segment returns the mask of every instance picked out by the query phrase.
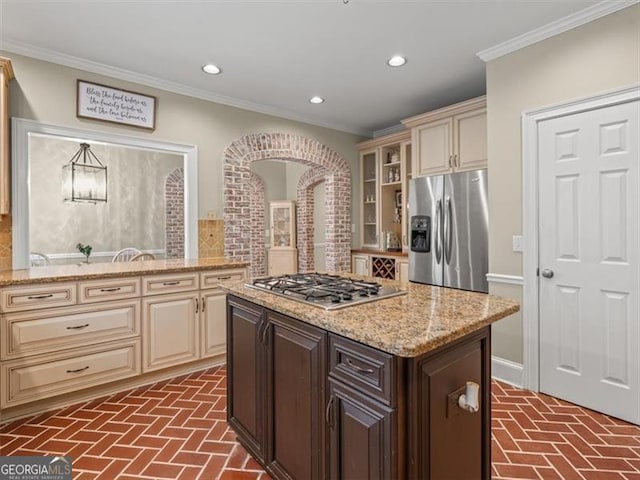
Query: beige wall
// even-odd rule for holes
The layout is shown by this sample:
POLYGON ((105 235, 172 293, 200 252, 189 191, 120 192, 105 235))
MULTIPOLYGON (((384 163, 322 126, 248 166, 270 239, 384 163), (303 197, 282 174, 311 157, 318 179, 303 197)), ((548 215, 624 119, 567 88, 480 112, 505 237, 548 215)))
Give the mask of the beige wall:
MULTIPOLYGON (((10 116, 89 130, 107 131, 127 135, 173 142, 197 145, 199 158, 198 171, 198 217, 205 217, 208 210, 216 210, 218 217, 222 215, 223 196, 222 157, 224 149, 233 141, 243 135, 262 132, 271 133, 291 133, 314 139, 331 148, 346 158, 352 170, 352 175, 357 176, 358 155, 356 144, 364 138, 355 135, 205 101, 46 62, 6 52, 0 51, 0 55, 11 59, 16 78, 10 84, 10 116), (153 132, 112 124, 76 118, 75 114, 77 78, 85 80, 156 96, 157 100, 157 129, 153 132)), ((358 182, 354 181, 353 197, 357 198, 358 182)), ((359 212, 355 210, 351 213, 356 219, 359 212)))
POLYGON ((177 155, 122 147, 113 145, 93 144, 91 150, 108 169, 107 202, 94 204, 64 202, 61 187, 63 181, 62 168, 79 149, 79 143, 58 137, 33 135, 29 139, 30 184, 29 189, 30 217, 30 250, 46 254, 78 253, 75 247, 78 242, 92 245, 94 253, 116 251, 126 247, 135 247, 142 250, 165 250, 165 182, 168 175, 183 165, 183 158, 177 155))
MULTIPOLYGON (((522 276, 522 254, 512 252, 512 236, 522 234, 522 169, 521 114, 525 111, 599 93, 640 82, 640 6, 636 5, 575 29, 489 62, 487 66, 487 79, 490 217, 490 273, 522 276)), ((517 362, 522 362, 522 321, 519 313, 494 325, 493 351, 496 355, 517 362)), ((521 287, 491 285, 491 292, 521 299, 521 287)))

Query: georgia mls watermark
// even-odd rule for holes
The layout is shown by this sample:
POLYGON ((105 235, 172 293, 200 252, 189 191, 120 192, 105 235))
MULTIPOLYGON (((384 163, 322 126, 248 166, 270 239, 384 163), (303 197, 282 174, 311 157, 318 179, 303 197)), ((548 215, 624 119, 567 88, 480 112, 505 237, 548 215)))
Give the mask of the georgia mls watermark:
POLYGON ((72 456, 0 456, 0 480, 72 480, 72 456))

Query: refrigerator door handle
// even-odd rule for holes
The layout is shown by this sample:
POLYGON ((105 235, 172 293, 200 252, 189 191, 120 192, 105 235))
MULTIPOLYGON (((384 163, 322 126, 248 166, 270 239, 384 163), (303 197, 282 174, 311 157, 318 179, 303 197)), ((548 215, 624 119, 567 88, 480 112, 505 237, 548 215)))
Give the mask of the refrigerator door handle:
POLYGON ((442 201, 437 199, 436 205, 436 209, 435 220, 433 223, 434 231, 435 249, 435 253, 436 263, 440 264, 442 257, 442 245, 440 240, 441 238, 442 212, 442 201))
POLYGON ((452 234, 452 214, 451 201, 449 197, 447 197, 445 204, 444 234, 444 257, 446 264, 449 264, 451 260, 452 248, 453 235, 452 234))

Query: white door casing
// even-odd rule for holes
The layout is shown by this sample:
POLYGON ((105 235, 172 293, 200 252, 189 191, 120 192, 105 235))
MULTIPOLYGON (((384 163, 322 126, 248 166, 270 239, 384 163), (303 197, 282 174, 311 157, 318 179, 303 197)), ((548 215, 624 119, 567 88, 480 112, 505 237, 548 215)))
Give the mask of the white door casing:
POLYGON ((640 307, 640 271, 638 221, 640 214, 638 137, 640 102, 636 100, 544 120, 538 123, 539 209, 539 369, 540 391, 634 423, 640 423, 640 307))

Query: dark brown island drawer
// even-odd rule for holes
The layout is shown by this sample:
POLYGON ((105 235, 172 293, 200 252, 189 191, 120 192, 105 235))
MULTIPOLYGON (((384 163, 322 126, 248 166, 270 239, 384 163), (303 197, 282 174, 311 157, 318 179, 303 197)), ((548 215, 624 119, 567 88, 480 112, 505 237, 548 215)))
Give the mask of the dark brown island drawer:
POLYGON ((329 334, 329 376, 340 380, 346 384, 390 406, 395 407, 395 392, 392 387, 395 383, 395 358, 391 355, 376 349, 334 334, 329 334))

